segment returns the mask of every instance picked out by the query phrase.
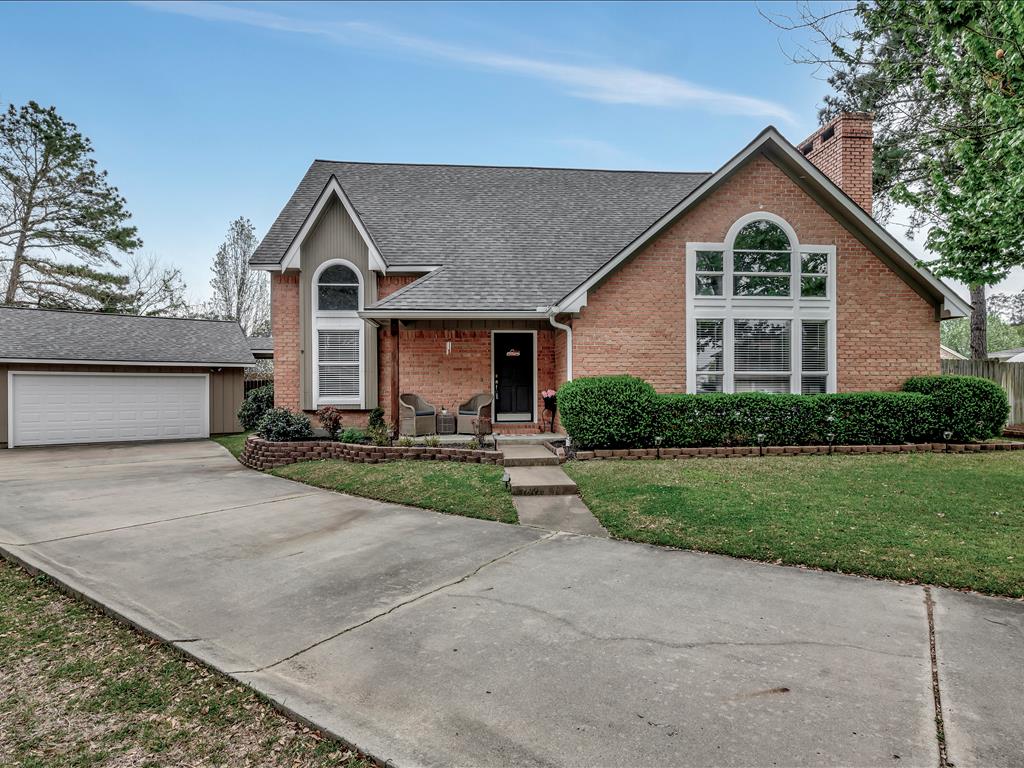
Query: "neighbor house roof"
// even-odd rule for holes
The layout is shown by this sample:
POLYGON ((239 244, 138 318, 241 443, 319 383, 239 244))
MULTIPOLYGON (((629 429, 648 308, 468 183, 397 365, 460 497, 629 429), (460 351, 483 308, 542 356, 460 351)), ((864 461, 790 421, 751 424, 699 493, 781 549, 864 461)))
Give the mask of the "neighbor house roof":
POLYGON ((1017 348, 1014 348, 990 352, 988 354, 988 359, 1004 361, 1007 361, 1019 355, 1024 354, 1024 347, 1017 348))
POLYGON ((250 337, 246 340, 248 341, 250 350, 255 357, 260 358, 273 358, 273 337, 250 337))
POLYGON ((123 315, 85 312, 0 307, 0 361, 23 361, 116 362, 130 364, 167 364, 241 366, 255 364, 248 343, 237 322, 123 315))
POLYGON ((771 126, 716 172, 659 172, 436 165, 385 164, 315 161, 251 258, 254 268, 280 268, 329 195, 337 194, 353 216, 372 253, 379 255, 388 271, 432 271, 361 312, 366 317, 459 314, 538 314, 544 311, 575 311, 588 291, 727 178, 756 152, 768 154, 829 211, 948 317, 969 313, 969 304, 917 263, 917 259, 804 157, 771 126))

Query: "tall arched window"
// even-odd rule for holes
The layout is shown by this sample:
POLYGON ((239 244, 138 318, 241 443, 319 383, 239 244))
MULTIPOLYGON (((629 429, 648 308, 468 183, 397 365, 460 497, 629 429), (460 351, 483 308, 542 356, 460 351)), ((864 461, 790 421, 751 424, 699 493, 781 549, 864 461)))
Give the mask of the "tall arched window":
POLYGON ((363 283, 358 269, 350 263, 341 260, 324 263, 314 275, 312 310, 313 318, 314 381, 316 406, 331 404, 342 405, 346 404, 361 405, 363 398, 364 323, 356 314, 363 305, 363 283))
POLYGON ((835 246, 801 245, 792 226, 778 215, 758 211, 741 217, 731 226, 722 243, 687 243, 687 389, 691 392, 745 392, 750 391, 816 394, 835 390, 835 246))

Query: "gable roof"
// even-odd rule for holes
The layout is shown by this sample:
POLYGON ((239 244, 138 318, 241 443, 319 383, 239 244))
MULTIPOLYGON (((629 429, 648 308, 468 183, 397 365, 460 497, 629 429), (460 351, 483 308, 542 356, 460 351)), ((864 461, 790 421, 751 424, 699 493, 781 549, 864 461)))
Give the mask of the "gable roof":
POLYGON ((433 271, 363 310, 363 317, 468 315, 519 316, 578 310, 588 292, 758 152, 769 156, 802 188, 948 318, 969 314, 970 305, 918 263, 915 257, 809 161, 771 125, 714 174, 513 167, 387 164, 315 161, 249 261, 254 268, 278 268, 331 190, 341 199, 391 271, 433 271))
POLYGON ((427 266, 443 267, 429 274, 432 298, 424 286, 394 294, 378 304, 413 309, 443 308, 530 310, 549 305, 567 293, 711 174, 511 167, 351 163, 319 161, 315 161, 249 262, 254 266, 279 265, 326 187, 336 178, 391 271, 427 266))
POLYGON ((562 311, 576 303, 619 266, 727 179, 757 153, 764 154, 781 168, 821 206, 863 242, 883 261, 924 297, 935 303, 942 318, 970 315, 971 305, 918 262, 917 258, 791 144, 772 126, 768 126, 755 139, 717 171, 706 179, 689 195, 651 225, 641 235, 558 302, 557 309, 562 311))
POLYGON ((0 307, 0 360, 31 360, 117 362, 132 364, 168 364, 234 366, 254 365, 254 361, 249 345, 237 322, 123 315, 86 312, 0 307))

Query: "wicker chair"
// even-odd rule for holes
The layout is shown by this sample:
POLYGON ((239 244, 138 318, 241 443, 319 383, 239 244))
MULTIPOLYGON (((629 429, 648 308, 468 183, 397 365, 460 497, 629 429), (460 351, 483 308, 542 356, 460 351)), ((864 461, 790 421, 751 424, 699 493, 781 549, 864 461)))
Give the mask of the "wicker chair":
POLYGON ((489 393, 481 393, 474 396, 458 407, 457 418, 457 434, 476 434, 477 430, 474 422, 483 417, 489 418, 493 399, 489 393))
POLYGON ((402 394, 399 399, 400 403, 400 431, 401 435, 414 436, 436 434, 436 407, 415 394, 402 394))

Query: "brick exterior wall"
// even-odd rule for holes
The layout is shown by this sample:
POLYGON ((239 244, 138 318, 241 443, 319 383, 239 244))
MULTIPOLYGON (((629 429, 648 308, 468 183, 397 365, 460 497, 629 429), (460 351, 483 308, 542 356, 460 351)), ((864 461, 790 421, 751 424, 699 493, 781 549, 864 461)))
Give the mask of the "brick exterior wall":
MULTIPOLYGON (((939 372, 939 326, 932 307, 804 192, 766 156, 757 155, 593 291, 579 317, 573 319, 575 377, 628 372, 648 380, 661 392, 685 392, 685 254, 687 242, 721 242, 735 219, 754 210, 771 211, 790 222, 802 243, 837 246, 837 382, 839 391, 895 390, 910 376, 939 372)), ((408 328, 401 331, 401 390, 418 393, 429 401, 451 409, 474 394, 491 390, 491 330, 441 330, 408 328)), ((299 408, 298 274, 273 274, 271 287, 275 357, 276 405, 295 409, 299 408)), ((835 180, 850 185, 849 167, 858 167, 867 187, 848 189, 858 202, 870 210, 870 154, 866 160, 849 139, 865 140, 870 151, 870 124, 864 116, 844 116, 830 141, 820 142, 821 131, 811 138, 812 152, 827 174, 837 173, 833 162, 853 160, 835 180)), ((544 328, 537 333, 538 390, 560 385, 567 378, 563 332, 544 328)), ((390 422, 392 337, 386 325, 379 333, 379 402, 390 422)), ((379 276, 378 296, 383 299, 418 276, 379 276)), ((501 431, 536 432, 542 424, 501 425, 501 431)), ((346 426, 365 424, 366 412, 348 412, 346 426)), ((538 393, 537 416, 543 416, 543 405, 538 393)))
POLYGON ((271 323, 274 342, 274 364, 275 406, 295 410, 300 409, 300 339, 299 310, 299 272, 273 272, 271 278, 271 323))
MULTIPOLYGON (((439 408, 443 406, 453 410, 477 393, 492 391, 491 346, 491 330, 445 330, 405 328, 400 331, 400 385, 402 392, 415 392, 439 408), (447 351, 447 343, 451 343, 451 352, 447 351)), ((553 331, 539 330, 537 334, 537 415, 543 417, 543 403, 538 391, 550 387, 556 388, 560 383, 555 374, 555 341, 553 331)), ((383 328, 380 339, 380 402, 386 416, 390 420, 390 405, 391 359, 393 340, 389 331, 383 328)), ((495 429, 505 433, 539 431, 539 422, 526 424, 502 424, 495 429)))
POLYGON ((840 115, 814 133, 798 145, 801 153, 867 212, 872 213, 873 120, 872 115, 865 113, 846 113, 840 115))
POLYGON ((939 373, 939 326, 932 307, 805 193, 769 159, 758 155, 588 295, 588 304, 574 322, 574 372, 577 377, 613 373, 631 373, 647 379, 661 392, 685 392, 685 250, 687 242, 722 242, 734 220, 752 211, 771 211, 790 222, 802 243, 837 246, 837 381, 838 391, 897 390, 908 376, 939 373))

